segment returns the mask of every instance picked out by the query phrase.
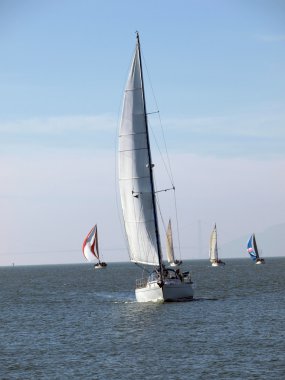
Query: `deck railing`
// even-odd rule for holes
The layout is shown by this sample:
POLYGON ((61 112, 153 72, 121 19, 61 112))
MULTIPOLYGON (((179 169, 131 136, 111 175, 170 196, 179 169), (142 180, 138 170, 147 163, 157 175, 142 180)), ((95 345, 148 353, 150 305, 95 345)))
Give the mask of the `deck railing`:
POLYGON ((146 286, 147 284, 147 280, 149 279, 145 278, 139 278, 141 279, 137 279, 136 282, 136 288, 142 288, 146 286))

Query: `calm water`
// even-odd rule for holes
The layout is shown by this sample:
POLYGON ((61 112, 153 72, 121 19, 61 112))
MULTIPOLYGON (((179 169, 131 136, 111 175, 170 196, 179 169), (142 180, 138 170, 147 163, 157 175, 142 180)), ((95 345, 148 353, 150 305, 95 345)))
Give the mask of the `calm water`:
POLYGON ((227 260, 225 268, 211 268, 207 261, 191 261, 191 270, 196 292, 194 301, 185 303, 155 304, 137 304, 134 295, 134 283, 140 272, 134 264, 109 264, 108 269, 95 271, 88 265, 74 265, 40 266, 0 268, 1 300, 0 319, 0 379, 175 379, 179 380, 200 379, 281 379, 285 376, 284 353, 284 328, 285 259, 267 259, 266 265, 256 266, 249 259, 237 260, 227 260))

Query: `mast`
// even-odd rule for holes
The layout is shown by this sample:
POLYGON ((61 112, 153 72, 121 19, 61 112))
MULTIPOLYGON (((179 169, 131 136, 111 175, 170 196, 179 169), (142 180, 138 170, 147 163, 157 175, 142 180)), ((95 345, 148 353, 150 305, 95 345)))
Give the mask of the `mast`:
POLYGON ((140 33, 136 32, 137 43, 139 55, 139 59, 141 75, 142 87, 143 102, 145 122, 146 127, 146 131, 147 147, 149 159, 149 164, 151 188, 153 206, 154 212, 154 216, 155 232, 157 243, 157 249, 158 253, 159 263, 161 278, 163 278, 162 256, 161 249, 159 230, 158 223, 156 203, 155 194, 153 174, 153 167, 151 158, 151 154, 149 137, 149 133, 147 115, 146 110, 145 95, 143 75, 140 44, 139 35, 139 34, 140 33))
POLYGON ((217 235, 216 222, 214 227, 216 232, 216 240, 215 253, 216 259, 218 262, 218 250, 217 239, 217 235))

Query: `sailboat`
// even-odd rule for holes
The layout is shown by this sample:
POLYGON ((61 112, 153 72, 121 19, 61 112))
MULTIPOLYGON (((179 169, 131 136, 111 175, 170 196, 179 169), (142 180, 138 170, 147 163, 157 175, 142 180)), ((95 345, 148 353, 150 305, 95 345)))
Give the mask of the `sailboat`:
POLYGON ((143 268, 143 277, 137 281, 135 292, 137 302, 147 302, 152 301, 157 302, 191 300, 193 296, 192 282, 189 273, 164 267, 160 238, 153 170, 154 166, 151 155, 146 106, 139 34, 136 33, 136 47, 125 89, 119 135, 119 183, 122 211, 129 252, 130 260, 143 268), (149 275, 144 276, 145 270, 149 275))
POLYGON ((182 263, 182 261, 174 258, 174 253, 173 240, 172 233, 171 220, 169 220, 166 236, 166 244, 167 260, 169 264, 171 267, 175 267, 181 265, 182 263))
POLYGON ((98 234, 97 225, 95 225, 90 231, 84 240, 82 248, 83 253, 87 261, 94 263, 94 269, 101 269, 106 268, 107 264, 104 262, 100 261, 98 242, 98 234), (95 262, 97 258, 98 262, 95 262))
POLYGON ((258 250, 256 240, 254 232, 250 237, 247 244, 247 250, 249 254, 253 261, 257 264, 264 264, 265 262, 266 261, 262 258, 260 258, 258 250))
POLYGON ((218 258, 218 254, 217 237, 217 231, 216 224, 215 224, 212 232, 210 238, 209 257, 211 263, 213 267, 216 267, 221 266, 226 264, 218 258))

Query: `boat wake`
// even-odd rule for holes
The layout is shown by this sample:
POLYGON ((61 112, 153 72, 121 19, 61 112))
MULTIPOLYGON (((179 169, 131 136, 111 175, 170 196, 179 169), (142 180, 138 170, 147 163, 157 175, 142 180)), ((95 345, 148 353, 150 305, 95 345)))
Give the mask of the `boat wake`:
POLYGON ((136 302, 134 294, 131 292, 99 292, 95 293, 95 296, 99 302, 103 302, 120 303, 131 303, 136 302))

